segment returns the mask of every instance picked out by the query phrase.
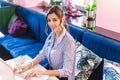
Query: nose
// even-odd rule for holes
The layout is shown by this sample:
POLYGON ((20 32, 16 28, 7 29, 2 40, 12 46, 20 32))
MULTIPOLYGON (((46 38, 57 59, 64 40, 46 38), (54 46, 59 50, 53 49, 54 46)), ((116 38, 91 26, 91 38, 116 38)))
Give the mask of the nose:
POLYGON ((53 21, 50 22, 51 27, 57 26, 56 25, 54 21, 53 21))

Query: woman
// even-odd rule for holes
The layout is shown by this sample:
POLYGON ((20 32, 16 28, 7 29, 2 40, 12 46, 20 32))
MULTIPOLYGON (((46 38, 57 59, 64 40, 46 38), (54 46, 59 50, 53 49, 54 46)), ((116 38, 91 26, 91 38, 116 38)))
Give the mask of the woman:
POLYGON ((48 59, 49 64, 51 68, 51 70, 42 71, 36 70, 31 71, 30 73, 26 75, 26 79, 28 79, 34 76, 39 75, 45 75, 56 76, 60 78, 60 80, 70 80, 74 80, 74 73, 75 57, 75 44, 74 40, 70 34, 69 34, 68 30, 68 26, 66 25, 65 18, 63 11, 59 6, 53 6, 49 11, 47 15, 46 16, 47 23, 47 27, 49 26, 50 27, 52 31, 48 36, 44 45, 42 49, 33 61, 26 65, 22 66, 20 66, 14 69, 14 71, 22 70, 20 71, 23 72, 29 69, 30 67, 35 65, 38 64, 38 63, 46 58, 48 59), (64 76, 64 79, 63 78, 64 76))

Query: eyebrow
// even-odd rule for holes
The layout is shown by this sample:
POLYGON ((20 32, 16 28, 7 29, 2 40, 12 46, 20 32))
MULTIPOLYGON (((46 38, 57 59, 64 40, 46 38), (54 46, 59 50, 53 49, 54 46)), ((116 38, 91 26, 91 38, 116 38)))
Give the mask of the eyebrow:
POLYGON ((58 19, 54 17, 52 18, 47 18, 47 20, 56 19, 58 19))

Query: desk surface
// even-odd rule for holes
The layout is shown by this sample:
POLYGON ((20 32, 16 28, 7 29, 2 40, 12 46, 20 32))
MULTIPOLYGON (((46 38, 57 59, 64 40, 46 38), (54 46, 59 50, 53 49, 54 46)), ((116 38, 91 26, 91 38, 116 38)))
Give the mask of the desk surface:
MULTIPOLYGON (((8 60, 5 62, 13 68, 16 66, 23 64, 25 64, 31 61, 32 60, 29 56, 25 55, 26 56, 20 56, 20 57, 9 60, 8 60)), ((21 74, 15 74, 15 79, 18 80, 24 80, 25 75, 30 71, 34 69, 41 70, 42 71, 47 70, 45 68, 38 64, 39 65, 37 65, 33 67, 27 71, 21 74)), ((41 75, 37 77, 34 77, 30 80, 60 80, 54 76, 42 75, 41 75)))

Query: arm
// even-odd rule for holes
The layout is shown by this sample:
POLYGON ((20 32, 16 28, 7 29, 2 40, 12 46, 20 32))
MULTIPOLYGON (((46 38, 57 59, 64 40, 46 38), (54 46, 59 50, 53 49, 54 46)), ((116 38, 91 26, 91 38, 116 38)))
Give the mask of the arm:
POLYGON ((34 76, 41 75, 46 75, 55 76, 59 76, 60 75, 58 70, 47 70, 43 71, 39 70, 34 70, 32 71, 28 74, 26 75, 25 79, 29 79, 34 76))
POLYGON ((74 73, 75 59, 75 45, 74 41, 70 41, 70 44, 68 41, 67 44, 65 47, 66 47, 64 50, 64 59, 63 68, 61 69, 59 69, 60 75, 60 77, 68 77, 69 80, 74 80, 73 77, 74 79, 74 73), (70 79, 70 78, 71 78, 72 79, 70 79))
POLYGON ((41 75, 45 75, 56 76, 65 77, 69 77, 69 78, 73 79, 73 77, 71 78, 71 76, 74 76, 74 70, 75 56, 75 45, 69 45, 74 43, 71 43, 66 46, 64 47, 67 47, 63 50, 64 52, 64 59, 63 68, 62 69, 54 70, 44 70, 46 71, 35 70, 31 71, 26 77, 26 79, 30 78, 34 76, 41 75))
POLYGON ((18 72, 17 71, 21 73, 22 72, 24 72, 33 66, 37 64, 43 60, 44 60, 44 59, 46 56, 45 52, 46 54, 45 50, 47 46, 48 40, 49 37, 48 37, 45 42, 45 44, 42 49, 39 53, 33 60, 33 61, 30 62, 30 63, 23 65, 18 66, 14 68, 14 72, 18 72))
POLYGON ((20 65, 14 68, 13 71, 16 72, 20 73, 24 72, 29 69, 33 66, 39 63, 40 61, 40 59, 36 57, 33 61, 29 62, 30 63, 20 65))

